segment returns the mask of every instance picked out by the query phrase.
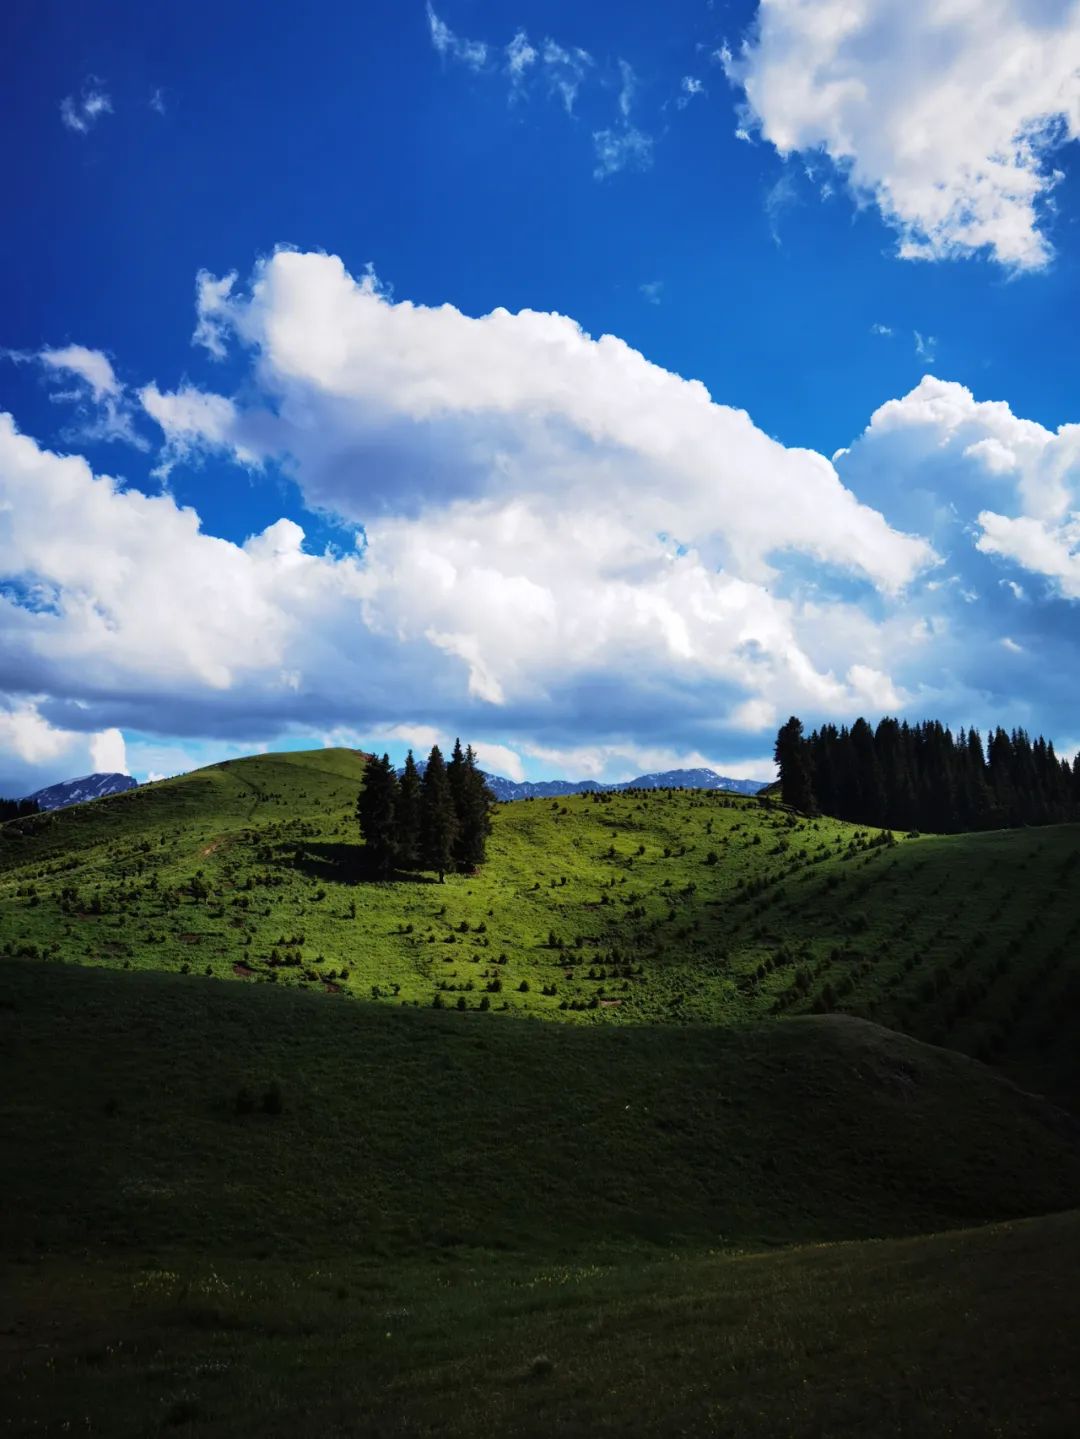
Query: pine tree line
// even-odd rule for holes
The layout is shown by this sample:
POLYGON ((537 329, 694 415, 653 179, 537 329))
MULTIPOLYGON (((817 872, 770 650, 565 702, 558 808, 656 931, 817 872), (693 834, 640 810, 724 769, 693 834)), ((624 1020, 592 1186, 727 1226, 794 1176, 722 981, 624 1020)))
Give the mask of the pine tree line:
POLYGON ((913 725, 884 717, 875 729, 862 717, 849 728, 825 725, 807 735, 795 716, 779 730, 775 749, 784 801, 800 810, 881 828, 949 833, 1024 825, 1041 825, 1080 819, 1080 754, 1072 765, 1056 755, 1053 743, 1040 736, 1034 740, 1021 728, 1008 733, 1001 726, 988 733, 986 746, 977 728, 963 729, 956 735, 936 720, 913 725))
POLYGON ((6 799, 0 798, 0 824, 11 819, 31 816, 40 812, 40 807, 36 801, 28 799, 6 799))
POLYGON ((458 739, 448 764, 437 745, 432 748, 422 775, 410 749, 400 778, 387 755, 369 761, 356 809, 371 871, 386 879, 397 870, 433 870, 442 882, 449 871, 469 872, 485 861, 494 798, 478 766, 471 744, 463 751, 458 739))

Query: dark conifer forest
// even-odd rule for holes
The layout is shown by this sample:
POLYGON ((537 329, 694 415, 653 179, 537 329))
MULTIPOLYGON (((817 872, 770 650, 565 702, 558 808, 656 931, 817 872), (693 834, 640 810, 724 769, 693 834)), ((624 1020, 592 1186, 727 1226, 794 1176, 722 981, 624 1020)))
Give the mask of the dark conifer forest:
POLYGON ((495 800, 479 768, 471 744, 463 751, 458 739, 448 764, 437 745, 433 747, 421 775, 410 749, 400 778, 387 755, 369 760, 357 806, 357 816, 365 843, 369 871, 381 878, 390 878, 397 870, 429 870, 437 873, 441 882, 449 871, 471 872, 484 862, 491 825, 490 811, 495 800))
POLYGON ((1023 729, 989 731, 986 747, 977 728, 962 729, 956 734, 936 720, 912 725, 886 716, 874 728, 861 717, 849 728, 826 724, 806 735, 800 720, 793 716, 778 732, 775 753, 784 801, 803 812, 894 830, 948 833, 1057 823, 1080 818, 1080 755, 1073 765, 1057 756, 1053 743, 1040 736, 1033 740, 1023 729))
POLYGON ((40 807, 34 799, 8 799, 0 798, 0 824, 12 819, 26 817, 39 813, 40 807))

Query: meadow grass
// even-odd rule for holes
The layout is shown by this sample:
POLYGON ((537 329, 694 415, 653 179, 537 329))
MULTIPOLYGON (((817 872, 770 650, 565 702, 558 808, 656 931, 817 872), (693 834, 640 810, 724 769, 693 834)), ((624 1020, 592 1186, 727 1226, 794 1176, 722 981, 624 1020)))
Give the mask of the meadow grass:
POLYGON ((845 1016, 813 1016, 734 1026, 569 1026, 342 1002, 293 990, 17 961, 0 961, 0 1088, 7 1168, 0 1245, 10 1255, 129 1253, 134 1260, 202 1254, 305 1259, 345 1252, 387 1259, 454 1253, 618 1255, 685 1244, 736 1247, 913 1233, 1060 1210, 1080 1203, 1080 1157, 1075 1121, 972 1060, 845 1016))
POLYGON ((630 1263, 447 1260, 443 1264, 364 1265, 347 1253, 305 1265, 219 1259, 183 1267, 42 1261, 7 1272, 0 1302, 0 1409, 22 1434, 89 1433, 125 1439, 168 1433, 232 1436, 552 1435, 848 1436, 852 1439, 1022 1439, 1069 1439, 1080 1429, 1080 1375, 1075 1362, 1080 1216, 1072 1214, 916 1239, 857 1242, 740 1256, 688 1250, 630 1263))

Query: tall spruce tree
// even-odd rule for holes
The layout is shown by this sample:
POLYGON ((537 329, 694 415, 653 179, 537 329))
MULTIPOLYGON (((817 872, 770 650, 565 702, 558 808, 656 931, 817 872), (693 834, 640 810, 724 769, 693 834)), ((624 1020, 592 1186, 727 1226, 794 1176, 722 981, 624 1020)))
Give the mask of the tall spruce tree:
POLYGON ((475 753, 470 744, 465 751, 457 799, 458 836, 455 851, 457 862, 462 870, 468 873, 486 860, 486 842, 491 830, 491 808, 494 802, 494 796, 488 787, 484 776, 477 764, 475 753))
POLYGON ((456 737, 450 760, 446 764, 446 775, 455 812, 460 824, 460 820, 464 805, 464 797, 466 781, 466 767, 465 756, 460 739, 456 737))
POLYGON ((812 782, 810 749, 804 737, 802 722, 793 715, 778 733, 774 756, 779 768, 782 798, 784 802, 799 811, 810 814, 817 812, 812 782))
POLYGON ((367 764, 363 784, 357 803, 357 816, 366 847, 368 863, 373 872, 385 878, 393 872, 397 856, 397 826, 398 780, 388 755, 384 754, 381 759, 373 758, 367 764))
POLYGON ((452 867, 457 829, 457 820, 445 762, 437 744, 431 750, 424 773, 421 790, 421 859, 424 867, 438 873, 440 883, 444 882, 446 871, 452 867))
POLYGON ((407 869, 416 868, 421 862, 422 807, 422 789, 420 776, 411 748, 407 754, 400 781, 397 811, 397 832, 398 864, 407 869))

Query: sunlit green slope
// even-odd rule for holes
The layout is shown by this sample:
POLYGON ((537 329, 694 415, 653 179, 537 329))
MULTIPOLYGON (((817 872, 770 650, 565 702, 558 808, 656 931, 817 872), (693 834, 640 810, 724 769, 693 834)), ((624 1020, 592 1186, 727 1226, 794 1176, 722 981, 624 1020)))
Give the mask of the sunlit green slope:
POLYGON ((484 871, 439 885, 425 875, 390 884, 355 883, 358 835, 353 815, 364 760, 351 750, 325 750, 236 761, 79 808, 0 829, 0 929, 7 952, 74 962, 241 978, 411 1004, 503 1010, 596 1025, 647 1021, 724 1023, 779 1014, 846 1011, 989 1059, 1026 1084, 1073 1103, 1080 1095, 1070 1016, 1079 1000, 1080 828, 1064 827, 876 843, 879 836, 838 822, 801 820, 772 803, 693 791, 573 797, 500 806, 484 871))

